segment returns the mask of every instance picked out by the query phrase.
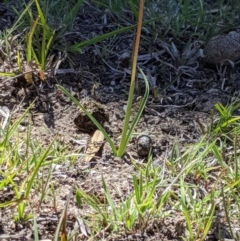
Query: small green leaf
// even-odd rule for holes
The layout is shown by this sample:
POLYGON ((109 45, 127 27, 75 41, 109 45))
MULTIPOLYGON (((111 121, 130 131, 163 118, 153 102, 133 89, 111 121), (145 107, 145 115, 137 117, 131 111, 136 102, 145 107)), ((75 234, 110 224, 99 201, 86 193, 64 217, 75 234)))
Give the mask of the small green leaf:
POLYGON ((78 188, 76 191, 76 199, 78 208, 81 208, 82 207, 82 203, 81 194, 78 188))

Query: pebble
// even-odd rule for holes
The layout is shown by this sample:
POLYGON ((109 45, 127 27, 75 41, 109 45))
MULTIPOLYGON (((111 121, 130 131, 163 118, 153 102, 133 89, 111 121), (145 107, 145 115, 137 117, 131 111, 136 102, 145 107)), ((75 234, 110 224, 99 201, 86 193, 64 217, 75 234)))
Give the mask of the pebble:
POLYGON ((140 135, 137 139, 137 152, 139 156, 147 156, 151 150, 152 146, 152 141, 150 137, 151 136, 145 135, 140 135))

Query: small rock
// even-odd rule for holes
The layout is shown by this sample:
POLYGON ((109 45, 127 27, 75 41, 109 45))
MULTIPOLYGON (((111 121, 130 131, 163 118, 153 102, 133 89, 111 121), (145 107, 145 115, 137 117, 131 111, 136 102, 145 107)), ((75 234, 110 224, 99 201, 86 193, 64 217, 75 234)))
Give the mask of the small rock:
POLYGON ((25 127, 21 125, 18 126, 18 131, 22 133, 25 132, 26 132, 26 127, 25 127))
POLYGON ((207 63, 216 64, 228 65, 230 64, 229 60, 230 61, 234 62, 240 59, 240 33, 236 31, 231 31, 233 32, 230 32, 226 35, 219 35, 212 38, 209 41, 206 45, 203 51, 204 56, 206 57, 206 61, 207 63))
POLYGON ((147 156, 151 150, 152 146, 152 142, 151 138, 147 135, 140 135, 137 139, 137 151, 139 156, 147 156))

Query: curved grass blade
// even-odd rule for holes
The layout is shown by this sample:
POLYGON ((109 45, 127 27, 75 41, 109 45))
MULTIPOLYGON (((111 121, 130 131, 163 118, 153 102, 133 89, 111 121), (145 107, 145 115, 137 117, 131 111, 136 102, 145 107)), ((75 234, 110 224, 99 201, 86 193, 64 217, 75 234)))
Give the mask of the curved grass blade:
MULTIPOLYGON (((121 156, 125 151, 126 147, 129 142, 135 128, 139 120, 146 105, 148 98, 150 89, 149 88, 149 84, 147 79, 145 75, 141 69, 139 67, 139 70, 142 75, 144 79, 145 85, 145 92, 143 97, 140 103, 140 105, 136 116, 133 121, 125 139, 125 147, 124 149, 120 149, 119 147, 119 151, 118 155, 121 156)), ((124 136, 121 137, 124 138, 124 136)))

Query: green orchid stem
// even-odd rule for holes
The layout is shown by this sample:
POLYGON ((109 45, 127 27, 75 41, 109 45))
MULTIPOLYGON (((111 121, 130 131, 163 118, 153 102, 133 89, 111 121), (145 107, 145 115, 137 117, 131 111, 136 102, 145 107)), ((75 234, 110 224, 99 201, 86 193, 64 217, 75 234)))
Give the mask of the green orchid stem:
POLYGON ((122 135, 117 154, 117 156, 122 156, 124 153, 128 142, 127 137, 129 122, 131 114, 133 98, 135 85, 136 72, 137 62, 138 53, 140 41, 141 32, 142 26, 143 12, 144 4, 144 0, 140 0, 139 4, 139 8, 138 21, 137 30, 134 48, 132 63, 131 82, 130 87, 127 105, 126 115, 125 115, 123 131, 122 130, 122 135))

